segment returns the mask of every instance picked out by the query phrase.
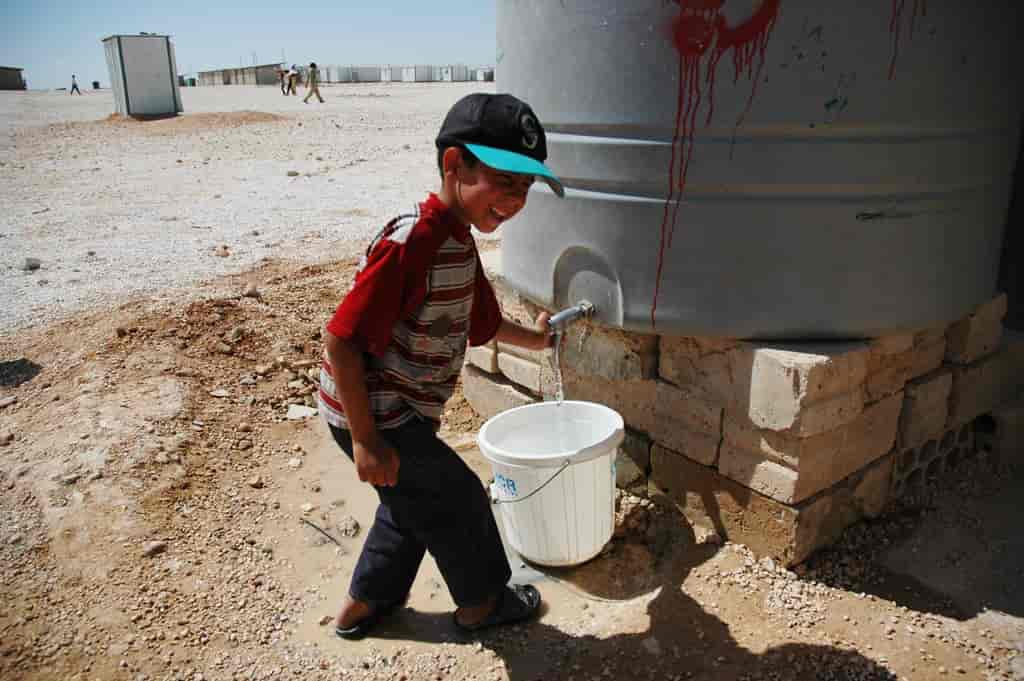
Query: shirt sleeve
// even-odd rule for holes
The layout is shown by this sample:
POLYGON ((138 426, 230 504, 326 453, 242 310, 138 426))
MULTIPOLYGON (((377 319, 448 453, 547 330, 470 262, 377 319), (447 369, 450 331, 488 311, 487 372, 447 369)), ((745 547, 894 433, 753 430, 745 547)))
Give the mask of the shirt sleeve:
POLYGON ((477 263, 474 290, 474 300, 470 318, 469 339, 470 345, 475 346, 483 345, 495 337, 502 321, 502 311, 491 286, 478 259, 477 263))
POLYGON ((382 239, 372 250, 364 267, 357 275, 352 288, 341 302, 325 328, 337 337, 353 341, 362 350, 377 356, 383 355, 391 340, 393 327, 400 317, 403 307, 404 274, 402 264, 402 246, 382 239))

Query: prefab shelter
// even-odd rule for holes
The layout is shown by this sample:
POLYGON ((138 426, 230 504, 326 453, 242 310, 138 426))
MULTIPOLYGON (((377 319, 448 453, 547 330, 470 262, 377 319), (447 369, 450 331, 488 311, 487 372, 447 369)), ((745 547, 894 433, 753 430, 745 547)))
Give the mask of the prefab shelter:
POLYGON ((329 82, 344 83, 352 82, 353 78, 352 68, 348 66, 335 65, 328 67, 329 82))
POLYGON ((22 76, 23 69, 18 67, 12 67, 0 66, 0 90, 22 90, 26 89, 26 84, 22 76))
POLYGON ((351 66, 352 76, 352 82, 380 82, 381 78, 381 68, 378 66, 351 66))
POLYGON ((428 65, 418 65, 414 66, 408 66, 402 67, 401 80, 404 82, 430 82, 434 80, 433 75, 433 67, 428 65))
POLYGON ((140 34, 136 35, 114 35, 103 39, 106 58, 117 113, 127 116, 149 116, 172 115, 182 111, 173 44, 167 35, 140 34))
POLYGON ((283 66, 277 63, 229 68, 198 72, 200 84, 205 86, 214 85, 276 85, 280 83, 278 73, 283 66))
POLYGON ((481 82, 489 82, 494 80, 494 69, 490 68, 479 68, 474 70, 473 75, 473 80, 481 82))
POLYGON ((399 81, 401 78, 401 66, 382 66, 380 69, 381 81, 386 82, 399 81))
POLYGON ((447 82, 464 82, 469 80, 469 74, 468 67, 464 65, 451 65, 449 66, 442 66, 439 80, 447 82))

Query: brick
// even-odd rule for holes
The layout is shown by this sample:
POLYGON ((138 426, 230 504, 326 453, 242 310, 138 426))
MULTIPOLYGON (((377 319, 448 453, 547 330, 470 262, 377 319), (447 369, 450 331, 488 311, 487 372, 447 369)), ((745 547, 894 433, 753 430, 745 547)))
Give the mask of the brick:
POLYGON ((612 380, 634 380, 654 378, 657 374, 658 356, 658 337, 654 335, 634 333, 617 329, 601 327, 591 323, 576 323, 567 328, 561 349, 562 370, 571 369, 579 373, 612 380))
POLYGON ((651 440, 643 434, 628 428, 627 427, 624 440, 620 448, 646 475, 650 465, 650 452, 652 444, 651 440))
MULTIPOLYGON (((824 432, 852 419, 862 410, 865 397, 863 385, 866 379, 870 349, 869 344, 842 342, 831 343, 755 344, 724 340, 666 336, 661 339, 659 375, 667 381, 691 390, 703 400, 747 413, 751 421, 759 427, 782 431, 793 430, 802 435, 824 432)), ((900 338, 901 342, 908 343, 910 338, 900 338)))
POLYGON ((946 345, 945 358, 948 363, 969 364, 995 352, 999 347, 1002 334, 1002 321, 1007 311, 1007 296, 1002 294, 980 306, 973 312, 949 326, 946 331, 946 345))
POLYGON ((946 428, 955 428, 976 418, 1015 398, 1024 386, 1024 343, 1019 335, 1007 333, 1008 337, 996 353, 967 366, 951 365, 952 379, 946 428))
POLYGON ((465 360, 468 363, 490 374, 495 374, 499 373, 497 354, 497 346, 496 342, 492 341, 484 345, 480 346, 470 346, 467 350, 465 360))
POLYGON ((945 327, 920 331, 914 334, 914 354, 908 378, 910 380, 917 378, 933 371, 942 365, 945 354, 946 342, 945 327))
POLYGON ((864 398, 862 386, 866 377, 869 351, 865 343, 806 343, 781 346, 761 346, 741 360, 735 354, 731 359, 731 369, 738 382, 736 400, 742 408, 745 400, 748 417, 757 427, 780 431, 791 431, 793 435, 808 436, 831 430, 852 420, 863 410, 864 398))
POLYGON ((952 386, 952 373, 947 369, 939 369, 906 384, 904 403, 900 416, 898 443, 901 449, 916 447, 930 440, 940 438, 946 427, 949 397, 952 386))
POLYGON ((572 371, 564 371, 563 375, 565 399, 583 400, 601 403, 619 412, 628 426, 647 434, 655 420, 654 408, 657 391, 657 382, 652 380, 626 381, 614 381, 593 377, 580 375, 572 371))
POLYGON ((473 366, 464 366, 461 375, 464 396, 474 410, 484 418, 489 418, 506 410, 538 401, 536 397, 511 383, 504 380, 497 376, 489 375, 473 366))
POLYGON ((679 386, 685 386, 698 394, 706 401, 724 406, 732 401, 736 392, 730 362, 731 356, 740 347, 740 343, 690 337, 662 336, 660 340, 658 369, 659 375, 665 380, 679 386))
POLYGON ((627 430, 625 438, 616 456, 616 485, 621 488, 627 489, 639 483, 646 484, 647 472, 650 462, 650 453, 651 443, 649 439, 635 431, 627 430))
POLYGON ((654 440, 707 464, 714 464, 720 440, 722 409, 702 400, 691 392, 658 380, 613 381, 597 377, 582 375, 567 369, 564 373, 566 399, 575 399, 599 402, 619 412, 630 427, 642 432, 654 440))
POLYGON ((859 505, 862 515, 867 518, 876 518, 882 515, 887 505, 892 487, 892 476, 895 457, 895 452, 891 452, 861 471, 852 477, 852 502, 859 505))
POLYGON ((722 475, 712 468, 698 464, 657 444, 652 449, 652 469, 649 487, 650 496, 675 504, 694 525, 713 528, 730 541, 744 544, 759 556, 769 556, 789 566, 805 561, 814 551, 838 540, 844 529, 869 513, 877 513, 885 506, 892 463, 891 455, 884 457, 830 489, 798 505, 788 505, 753 491, 722 475))
POLYGON ((775 499, 788 503, 797 503, 833 485, 890 452, 895 442, 903 395, 898 393, 868 407, 853 421, 835 430, 806 438, 798 438, 768 430, 754 429, 742 419, 725 418, 719 468, 723 475, 775 499))
POLYGON ((911 369, 915 358, 914 337, 911 333, 880 338, 871 341, 865 383, 865 396, 868 403, 872 403, 901 391, 910 377, 911 369))
POLYGON ((541 365, 526 359, 504 353, 497 353, 497 366, 501 373, 509 380, 535 393, 541 393, 541 365))

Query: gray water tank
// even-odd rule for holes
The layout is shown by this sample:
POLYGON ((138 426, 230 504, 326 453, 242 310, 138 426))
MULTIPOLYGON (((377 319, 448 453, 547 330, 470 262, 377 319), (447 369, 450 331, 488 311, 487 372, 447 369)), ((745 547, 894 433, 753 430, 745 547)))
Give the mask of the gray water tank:
POLYGON ((959 317, 993 294, 1021 119, 1021 81, 1015 53, 1020 14, 1010 2, 762 0, 632 0, 498 0, 497 89, 529 101, 549 132, 549 163, 569 188, 561 201, 538 182, 523 213, 504 229, 504 276, 527 297, 554 308, 590 299, 600 322, 639 331, 752 338, 863 337, 934 325, 959 317))

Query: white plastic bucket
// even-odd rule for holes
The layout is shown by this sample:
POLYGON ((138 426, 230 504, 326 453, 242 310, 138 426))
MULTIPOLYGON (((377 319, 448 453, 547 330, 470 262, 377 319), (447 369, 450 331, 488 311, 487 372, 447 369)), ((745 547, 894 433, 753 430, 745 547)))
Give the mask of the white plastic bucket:
POLYGON ((495 481, 491 488, 509 543, 523 558, 540 565, 563 566, 580 564, 596 556, 612 536, 614 518, 615 454, 624 437, 624 423, 620 413, 600 404, 578 401, 536 403, 511 409, 493 417, 484 424, 478 436, 479 449, 492 465, 495 481))

